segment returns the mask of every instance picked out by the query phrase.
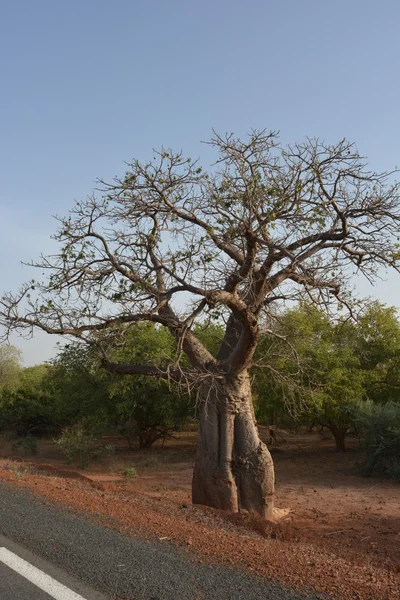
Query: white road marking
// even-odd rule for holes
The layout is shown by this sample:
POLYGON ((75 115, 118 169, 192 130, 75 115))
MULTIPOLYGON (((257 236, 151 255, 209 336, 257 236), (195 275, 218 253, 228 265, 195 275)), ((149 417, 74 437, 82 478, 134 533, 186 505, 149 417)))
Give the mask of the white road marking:
POLYGON ((4 547, 0 547, 0 561, 28 580, 43 591, 56 600, 86 600, 81 596, 74 592, 45 573, 32 565, 4 547))

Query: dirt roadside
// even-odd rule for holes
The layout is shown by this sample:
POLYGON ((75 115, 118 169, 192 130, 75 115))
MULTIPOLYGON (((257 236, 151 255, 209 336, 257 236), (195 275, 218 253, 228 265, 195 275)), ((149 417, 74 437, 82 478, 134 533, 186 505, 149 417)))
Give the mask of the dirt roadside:
POLYGON ((31 461, 29 466, 6 459, 0 460, 0 480, 30 489, 34 494, 91 516, 104 525, 134 536, 157 538, 163 543, 183 546, 196 560, 226 563, 297 589, 311 589, 345 599, 397 600, 400 596, 400 487, 396 484, 364 479, 355 475, 352 466, 354 459, 351 452, 345 457, 336 455, 329 442, 308 443, 303 438, 301 447, 281 447, 275 454, 277 477, 277 505, 293 509, 289 516, 277 524, 271 525, 251 515, 234 515, 190 505, 190 488, 193 448, 185 443, 156 450, 146 456, 136 453, 128 458, 137 465, 138 477, 123 480, 110 465, 100 464, 87 471, 74 472, 53 461, 53 467, 40 468, 31 461))

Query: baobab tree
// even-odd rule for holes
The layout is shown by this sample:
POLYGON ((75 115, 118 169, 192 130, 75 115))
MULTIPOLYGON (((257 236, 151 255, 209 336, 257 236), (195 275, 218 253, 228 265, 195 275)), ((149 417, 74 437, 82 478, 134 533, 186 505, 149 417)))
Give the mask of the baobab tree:
POLYGON ((44 274, 44 282, 30 281, 16 294, 4 294, 1 303, 2 322, 7 332, 14 330, 30 335, 36 326, 50 334, 71 336, 98 346, 103 366, 114 374, 161 377, 189 385, 196 393, 200 419, 197 456, 193 479, 193 502, 231 511, 245 510, 274 518, 274 470, 270 453, 259 437, 254 417, 249 372, 260 335, 274 335, 274 327, 267 327, 281 305, 303 297, 326 307, 338 302, 352 309, 347 283, 356 271, 373 281, 381 267, 398 269, 399 185, 391 182, 392 173, 371 173, 353 145, 344 140, 333 146, 312 139, 284 148, 275 134, 256 130, 244 140, 215 134, 210 143, 218 155, 215 163, 206 173, 198 162, 168 150, 157 151, 146 165, 134 159, 124 176, 110 183, 100 180, 96 194, 77 204, 66 218, 59 218, 59 252, 32 263, 44 274), (177 357, 163 368, 149 364, 117 364, 111 360, 106 343, 112 331, 123 330, 145 320, 169 329, 177 341, 177 357), (196 324, 212 319, 225 323, 225 335, 215 356, 210 353, 196 335, 196 324))

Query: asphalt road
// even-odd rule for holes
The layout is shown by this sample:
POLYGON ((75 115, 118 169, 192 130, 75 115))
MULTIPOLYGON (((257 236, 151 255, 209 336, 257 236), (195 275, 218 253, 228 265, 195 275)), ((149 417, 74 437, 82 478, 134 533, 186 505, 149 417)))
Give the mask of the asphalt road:
POLYGON ((49 600, 56 598, 56 600, 107 600, 108 597, 75 578, 64 570, 55 566, 50 562, 34 554, 22 545, 16 543, 0 534, 0 600, 49 600))
POLYGON ((33 600, 31 599, 40 600, 49 600, 50 597, 39 589, 34 585, 21 576, 19 576, 9 568, 0 564, 0 598, 3 600, 33 600))
MULTIPOLYGON (((271 582, 249 576, 237 570, 221 566, 211 566, 194 562, 187 553, 166 542, 148 541, 122 535, 36 498, 24 490, 0 482, 0 548, 4 547, 40 569, 87 600, 113 599, 126 600, 314 600, 322 598, 311 593, 300 595, 271 582)), ((2 564, 0 551, 0 600, 49 600, 50 596, 42 592, 17 573, 2 564)))

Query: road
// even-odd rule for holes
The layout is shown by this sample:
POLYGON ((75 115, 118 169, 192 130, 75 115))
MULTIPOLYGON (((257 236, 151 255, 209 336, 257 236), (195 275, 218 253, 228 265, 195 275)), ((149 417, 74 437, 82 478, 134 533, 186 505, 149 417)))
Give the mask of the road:
POLYGON ((5 600, 31 600, 35 597, 35 600, 49 600, 49 596, 27 580, 21 576, 19 577, 10 569, 0 564, 0 597, 5 600))
POLYGON ((0 482, 0 600, 47 600, 54 598, 65 600, 78 600, 79 596, 87 600, 117 599, 146 600, 314 600, 321 597, 311 594, 300 595, 271 582, 249 576, 241 571, 219 565, 211 566, 197 562, 186 552, 166 542, 146 541, 138 538, 125 536, 34 497, 28 491, 0 482), (32 571, 41 580, 58 583, 66 595, 57 597, 41 590, 23 575, 32 571), (15 562, 13 569, 4 562, 4 557, 15 562))
POLYGON ((72 577, 63 570, 56 567, 49 562, 42 559, 11 540, 0 535, 0 600, 48 600, 52 598, 56 600, 106 600, 106 596, 92 589, 88 586, 72 577))

